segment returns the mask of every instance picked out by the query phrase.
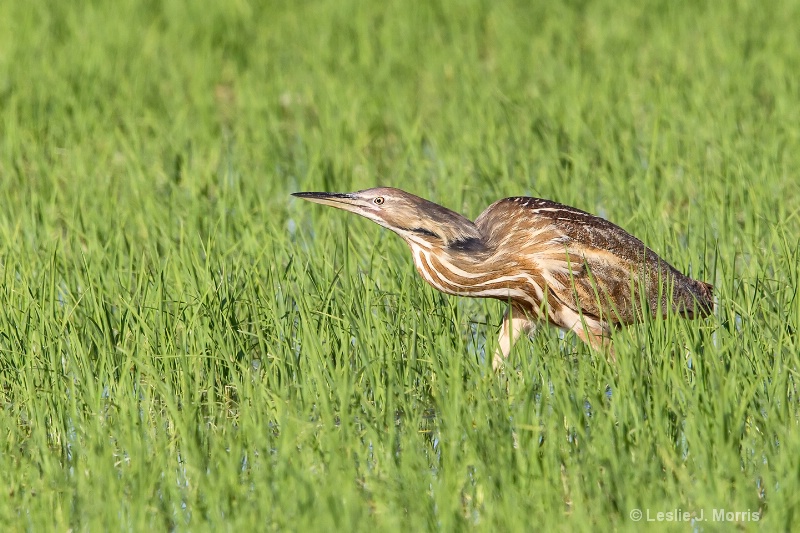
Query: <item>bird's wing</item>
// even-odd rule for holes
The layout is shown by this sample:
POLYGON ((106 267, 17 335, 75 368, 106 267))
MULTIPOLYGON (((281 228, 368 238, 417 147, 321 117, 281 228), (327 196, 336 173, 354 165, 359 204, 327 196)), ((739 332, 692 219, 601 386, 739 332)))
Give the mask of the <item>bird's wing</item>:
POLYGON ((547 200, 535 198, 515 197, 496 202, 480 215, 475 223, 488 239, 502 249, 513 249, 518 257, 528 259, 529 268, 546 284, 548 295, 573 311, 611 323, 631 323, 641 307, 640 295, 653 293, 649 286, 652 272, 662 272, 661 276, 670 276, 674 270, 638 239, 611 222, 583 211, 547 200))

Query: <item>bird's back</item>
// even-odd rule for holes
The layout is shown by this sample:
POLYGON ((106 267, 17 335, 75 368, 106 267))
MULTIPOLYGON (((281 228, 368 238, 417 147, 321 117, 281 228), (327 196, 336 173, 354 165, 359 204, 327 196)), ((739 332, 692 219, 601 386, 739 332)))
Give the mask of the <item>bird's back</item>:
POLYGON ((630 323, 637 319, 644 303, 652 314, 663 313, 669 308, 689 317, 708 315, 713 307, 712 286, 685 276, 661 258, 641 241, 620 227, 604 219, 578 209, 544 199, 527 197, 512 197, 495 202, 476 219, 475 224, 486 240, 520 264, 525 264, 545 282, 552 298, 574 310, 610 323, 630 323))

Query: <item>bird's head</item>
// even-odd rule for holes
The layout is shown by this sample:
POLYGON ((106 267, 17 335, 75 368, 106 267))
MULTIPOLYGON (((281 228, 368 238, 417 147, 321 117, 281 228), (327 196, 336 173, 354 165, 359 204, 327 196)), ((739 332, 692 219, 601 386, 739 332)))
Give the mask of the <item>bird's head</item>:
POLYGON ((334 207, 355 213, 371 220, 393 231, 410 243, 415 242, 443 247, 482 248, 483 240, 477 228, 471 221, 459 214, 439 205, 396 188, 380 187, 349 193, 301 192, 292 195, 306 200, 334 207))

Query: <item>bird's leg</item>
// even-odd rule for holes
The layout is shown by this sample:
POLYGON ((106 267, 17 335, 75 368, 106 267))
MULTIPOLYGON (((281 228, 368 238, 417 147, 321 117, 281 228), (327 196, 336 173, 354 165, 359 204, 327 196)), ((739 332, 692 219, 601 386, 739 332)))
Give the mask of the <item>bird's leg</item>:
POLYGON ((616 359, 611 339, 603 328, 598 326, 593 327, 590 325, 584 326, 581 322, 577 322, 572 329, 582 341, 597 350, 600 350, 606 347, 609 358, 613 363, 616 359))
POLYGON ((492 365, 494 370, 498 370, 503 365, 504 361, 508 356, 514 343, 522 333, 530 335, 535 329, 536 323, 530 320, 524 310, 512 305, 506 311, 501 328, 498 342, 499 346, 494 356, 492 365))

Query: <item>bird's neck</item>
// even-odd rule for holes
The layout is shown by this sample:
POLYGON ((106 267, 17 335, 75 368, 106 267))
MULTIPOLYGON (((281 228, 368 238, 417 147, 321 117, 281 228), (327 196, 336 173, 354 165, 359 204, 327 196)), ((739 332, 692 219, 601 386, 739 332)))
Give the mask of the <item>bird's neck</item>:
POLYGON ((496 277, 497 267, 494 260, 495 256, 492 248, 481 238, 472 238, 445 246, 429 245, 422 245, 412 241, 408 241, 413 257, 416 269, 423 279, 435 288, 448 294, 459 295, 473 295, 486 281, 496 277))

